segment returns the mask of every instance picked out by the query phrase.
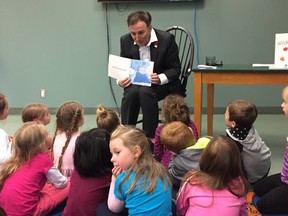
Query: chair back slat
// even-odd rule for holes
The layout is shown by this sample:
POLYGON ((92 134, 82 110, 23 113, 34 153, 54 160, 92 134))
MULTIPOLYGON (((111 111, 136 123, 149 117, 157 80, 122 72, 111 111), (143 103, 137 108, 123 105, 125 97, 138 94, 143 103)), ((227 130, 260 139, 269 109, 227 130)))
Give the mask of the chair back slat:
POLYGON ((194 41, 192 36, 190 32, 184 28, 180 26, 171 26, 173 27, 169 27, 166 31, 167 31, 174 35, 177 46, 178 44, 179 57, 181 64, 181 69, 180 80, 182 87, 185 92, 184 93, 184 97, 186 97, 186 92, 187 82, 190 75, 192 71, 194 56, 194 41))

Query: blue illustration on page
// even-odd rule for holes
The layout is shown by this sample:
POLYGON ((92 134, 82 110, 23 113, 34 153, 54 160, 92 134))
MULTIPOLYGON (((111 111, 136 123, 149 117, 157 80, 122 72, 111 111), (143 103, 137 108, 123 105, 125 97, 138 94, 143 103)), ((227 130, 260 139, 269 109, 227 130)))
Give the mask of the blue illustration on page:
POLYGON ((129 76, 133 84, 147 86, 151 86, 151 83, 150 74, 153 72, 154 62, 148 61, 138 60, 132 59, 131 62, 131 68, 129 76))

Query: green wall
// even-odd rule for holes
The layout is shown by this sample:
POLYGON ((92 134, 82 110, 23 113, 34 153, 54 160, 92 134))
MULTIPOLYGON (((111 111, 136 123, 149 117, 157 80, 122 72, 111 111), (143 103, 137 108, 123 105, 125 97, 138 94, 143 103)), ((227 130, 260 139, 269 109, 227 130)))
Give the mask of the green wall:
MULTIPOLYGON (((57 107, 65 101, 70 100, 78 101, 85 107, 95 107, 101 103, 109 107, 116 107, 111 92, 107 74, 108 38, 110 43, 110 53, 119 55, 119 37, 127 32, 126 18, 130 12, 141 9, 150 11, 153 18, 153 26, 162 29, 175 25, 184 26, 194 34, 194 19, 196 7, 196 25, 198 37, 199 52, 198 54, 200 63, 204 63, 205 56, 214 55, 226 64, 274 63, 274 34, 287 32, 287 16, 288 0, 282 0, 201 0, 197 5, 191 2, 185 3, 174 2, 159 3, 102 4, 94 0, 0 0, 0 92, 4 93, 8 98, 11 108, 20 108, 31 102, 41 102, 46 104, 50 107, 57 107), (46 89, 46 98, 40 98, 40 92, 42 88, 46 89), (107 38, 107 28, 110 30, 107 38)), ((279 107, 281 102, 281 91, 283 86, 220 85, 215 87, 215 107, 224 107, 231 99, 249 99, 259 107, 279 107)), ((193 77, 191 76, 187 87, 188 91, 187 101, 193 108, 193 77)), ((120 106, 122 89, 115 85, 115 80, 111 80, 111 84, 116 96, 117 106, 120 106)), ((196 52, 194 65, 197 65, 196 52)))

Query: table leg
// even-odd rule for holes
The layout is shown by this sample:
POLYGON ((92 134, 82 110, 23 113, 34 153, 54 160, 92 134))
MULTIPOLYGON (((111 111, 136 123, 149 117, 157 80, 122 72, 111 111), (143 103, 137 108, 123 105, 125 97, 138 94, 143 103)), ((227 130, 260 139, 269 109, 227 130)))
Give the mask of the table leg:
POLYGON ((213 118, 214 102, 214 84, 207 84, 207 135, 212 136, 213 136, 213 118))
POLYGON ((194 122, 198 131, 199 135, 200 138, 201 134, 201 130, 202 112, 202 74, 201 72, 199 73, 194 73, 194 122))

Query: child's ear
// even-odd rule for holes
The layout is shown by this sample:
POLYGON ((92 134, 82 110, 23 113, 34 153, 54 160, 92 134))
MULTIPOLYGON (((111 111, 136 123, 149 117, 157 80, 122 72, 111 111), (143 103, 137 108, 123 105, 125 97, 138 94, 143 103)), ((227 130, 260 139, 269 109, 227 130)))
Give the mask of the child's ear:
POLYGON ((134 149, 134 155, 135 159, 139 157, 141 155, 142 151, 140 147, 141 146, 135 146, 134 149))
POLYGON ((235 121, 229 121, 231 122, 231 126, 232 128, 236 127, 236 125, 235 121))

